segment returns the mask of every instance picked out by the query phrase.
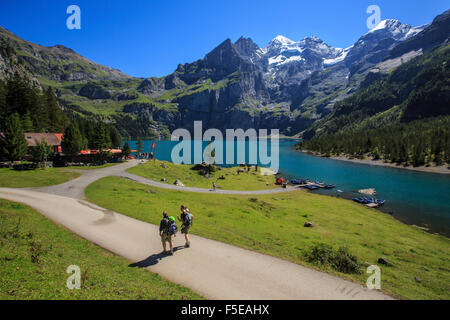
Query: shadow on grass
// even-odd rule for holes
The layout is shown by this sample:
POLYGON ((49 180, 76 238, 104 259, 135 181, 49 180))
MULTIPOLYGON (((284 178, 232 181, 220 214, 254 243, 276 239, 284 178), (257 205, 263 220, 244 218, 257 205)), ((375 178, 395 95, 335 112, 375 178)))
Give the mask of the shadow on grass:
MULTIPOLYGON (((154 254, 143 260, 135 263, 130 264, 129 267, 146 268, 158 264, 160 260, 172 256, 168 253, 164 253, 160 252, 162 253, 154 254)), ((174 254, 178 251, 186 248, 183 247, 185 246, 177 246, 179 247, 174 247, 174 254)))

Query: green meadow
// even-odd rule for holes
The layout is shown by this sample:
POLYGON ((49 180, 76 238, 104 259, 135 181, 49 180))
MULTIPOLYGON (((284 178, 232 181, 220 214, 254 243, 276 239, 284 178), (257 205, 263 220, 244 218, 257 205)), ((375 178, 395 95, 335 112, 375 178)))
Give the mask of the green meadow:
POLYGON ((49 299, 68 300, 72 299, 81 300, 103 299, 126 300, 130 299, 159 300, 179 300, 202 299, 202 297, 183 287, 165 280, 156 274, 152 273, 145 269, 129 267, 130 262, 111 253, 53 223, 37 212, 30 208, 21 204, 0 200, 0 278, 0 300, 12 299, 19 300, 45 300, 49 299), (71 265, 79 265, 81 272, 81 290, 69 290, 65 284, 69 276, 65 270, 71 265))
POLYGON ((187 187, 193 187, 211 189, 214 181, 217 188, 225 190, 239 190, 243 191, 272 189, 281 187, 275 185, 275 176, 264 176, 260 174, 260 168, 256 172, 254 166, 248 173, 246 168, 242 168, 246 172, 237 174, 238 168, 223 168, 210 174, 210 178, 206 178, 197 171, 191 169, 193 165, 179 165, 168 162, 155 160, 147 162, 138 166, 128 169, 127 172, 160 182, 162 178, 166 179, 168 184, 173 184, 175 180, 179 180, 187 187), (225 177, 225 180, 219 180, 221 176, 225 177))
POLYGON ((107 164, 95 166, 71 166, 65 167, 65 169, 80 170, 93 170, 102 169, 118 165, 124 163, 107 163, 107 164))
POLYGON ((76 172, 72 172, 65 170, 62 168, 55 168, 39 169, 23 171, 19 171, 7 168, 0 168, 0 187, 9 188, 41 187, 46 186, 61 184, 73 179, 77 178, 81 175, 76 172))
MULTIPOLYGON (((85 190, 88 200, 101 206, 149 223, 158 224, 163 210, 167 210, 170 215, 178 215, 180 204, 187 205, 195 217, 191 233, 207 238, 213 239, 287 260, 333 274, 364 285, 369 275, 365 273, 367 266, 375 264, 381 266, 382 291, 397 298, 412 299, 450 299, 450 243, 448 238, 442 236, 430 234, 418 228, 400 223, 392 217, 376 210, 367 208, 351 201, 299 191, 289 193, 258 196, 239 196, 193 193, 155 188, 115 177, 108 177, 95 182, 85 190), (337 252, 339 248, 346 248, 349 253, 357 258, 360 272, 351 274, 340 272, 325 263, 321 264, 308 259, 318 244, 327 245, 337 252), (387 266, 376 263, 382 256, 392 264, 387 266), (313 228, 304 228, 305 222, 312 222, 313 228)), ((149 177, 155 178, 160 175, 147 173, 149 177)), ((144 165, 138 170, 145 170, 144 165)))

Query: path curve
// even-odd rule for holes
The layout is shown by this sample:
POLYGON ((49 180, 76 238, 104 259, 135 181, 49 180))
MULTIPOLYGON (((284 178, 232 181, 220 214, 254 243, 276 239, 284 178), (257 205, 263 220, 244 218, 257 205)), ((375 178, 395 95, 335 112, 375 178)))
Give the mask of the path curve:
POLYGON ((226 190, 218 189, 214 191, 206 189, 191 187, 182 187, 170 184, 157 182, 125 171, 130 168, 140 164, 141 162, 137 160, 131 160, 124 164, 114 166, 96 170, 76 170, 82 174, 80 177, 63 184, 46 187, 32 188, 27 188, 28 190, 32 190, 79 199, 85 199, 84 190, 88 185, 100 179, 110 176, 114 176, 124 178, 138 183, 165 189, 198 193, 209 193, 233 195, 255 195, 274 194, 290 192, 299 190, 299 188, 289 186, 285 189, 281 188, 277 188, 264 190, 250 191, 246 191, 226 190))
MULTIPOLYGON (((377 291, 371 291, 358 284, 318 271, 266 255, 246 250, 219 242, 191 235, 193 247, 186 249, 180 247, 184 242, 181 236, 176 237, 175 242, 177 249, 173 257, 167 257, 160 254, 161 246, 158 234, 158 227, 102 208, 85 201, 31 190, 0 188, 0 198, 25 204, 34 208, 50 219, 98 245, 133 262, 133 266, 147 268, 169 280, 189 288, 209 299, 232 300, 309 300, 374 299, 379 300, 392 298, 377 291)), ((75 265, 83 261, 73 261, 75 265)))

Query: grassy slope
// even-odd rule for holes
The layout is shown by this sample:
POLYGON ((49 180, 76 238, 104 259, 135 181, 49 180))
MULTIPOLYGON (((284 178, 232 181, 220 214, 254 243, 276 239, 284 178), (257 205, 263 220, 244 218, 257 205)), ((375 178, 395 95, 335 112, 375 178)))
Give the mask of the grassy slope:
POLYGON ((21 204, 0 200, 0 278, 0 299, 184 299, 197 299, 201 297, 187 289, 167 281, 155 274, 143 269, 129 267, 129 262, 110 253, 58 226, 30 208, 21 204), (81 290, 69 290, 66 286, 66 282, 69 275, 65 271, 69 265, 78 265, 84 275, 81 290), (43 246, 37 261, 32 262, 30 249, 39 243, 43 246))
POLYGON ((14 188, 37 187, 55 185, 63 183, 76 178, 80 176, 80 173, 65 171, 64 169, 56 168, 39 169, 28 171, 17 171, 12 169, 4 168, 0 168, 0 187, 14 188))
POLYGON ((114 166, 121 164, 124 164, 119 162, 120 163, 108 163, 104 165, 94 166, 71 166, 65 167, 65 169, 78 170, 94 170, 106 168, 114 166))
POLYGON ((163 178, 167 179, 167 184, 173 184, 175 180, 179 179, 186 187, 194 187, 212 189, 212 183, 215 181, 217 188, 228 190, 260 190, 277 188, 274 184, 275 180, 274 176, 263 176, 257 173, 254 168, 249 172, 237 174, 237 168, 224 168, 215 172, 211 175, 211 179, 205 178, 196 171, 190 169, 193 165, 177 165, 169 162, 157 161, 150 161, 146 163, 127 170, 129 172, 152 180, 159 181, 163 178), (223 174, 226 180, 218 180, 223 174), (164 164, 167 168, 162 168, 164 164))
MULTIPOLYGON (((302 191, 282 195, 248 196, 231 196, 177 192, 155 188, 112 177, 108 177, 94 183, 85 190, 88 200, 104 207, 153 224, 159 224, 161 211, 165 210, 174 215, 178 213, 180 204, 188 205, 195 217, 192 232, 198 235, 278 257, 304 265, 308 265, 336 274, 333 270, 312 265, 305 261, 304 254, 310 250, 312 245, 320 242, 329 244, 336 248, 344 245, 364 263, 377 264, 378 258, 385 257, 394 264, 389 267, 380 266, 382 270, 382 288, 385 292, 401 298, 418 299, 449 299, 450 267, 450 252, 449 239, 441 236, 429 234, 417 228, 402 224, 390 216, 346 200, 312 194, 302 191), (304 228, 303 224, 308 221, 313 222, 314 228, 304 228), (421 279, 421 284, 415 281, 415 276, 421 279)), ((364 284, 368 276, 364 274, 352 275, 338 274, 343 277, 364 284)))

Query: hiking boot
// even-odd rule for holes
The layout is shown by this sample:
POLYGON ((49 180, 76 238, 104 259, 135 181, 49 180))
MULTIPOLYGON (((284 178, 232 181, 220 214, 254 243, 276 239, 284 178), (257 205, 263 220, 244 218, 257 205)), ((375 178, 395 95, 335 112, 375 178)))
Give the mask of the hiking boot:
POLYGON ((190 242, 185 244, 185 248, 190 248, 190 242))

